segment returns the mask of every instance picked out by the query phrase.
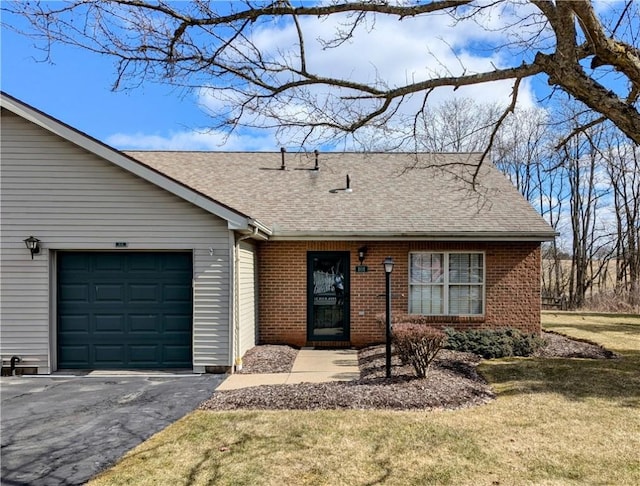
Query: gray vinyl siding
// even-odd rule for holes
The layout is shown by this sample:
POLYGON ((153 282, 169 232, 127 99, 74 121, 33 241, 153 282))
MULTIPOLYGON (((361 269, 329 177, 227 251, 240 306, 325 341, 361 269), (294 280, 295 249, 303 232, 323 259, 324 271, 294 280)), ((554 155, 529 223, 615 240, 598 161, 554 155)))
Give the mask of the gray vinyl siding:
POLYGON ((257 314, 256 307, 257 301, 256 294, 257 290, 256 267, 256 251, 254 246, 244 242, 240 242, 238 252, 238 288, 239 310, 239 357, 243 356, 245 352, 255 346, 257 335, 257 314))
POLYGON ((3 359, 16 354, 33 361, 45 373, 55 369, 55 250, 115 250, 115 242, 128 242, 126 251, 161 250, 189 250, 193 252, 194 265, 194 371, 204 371, 205 366, 230 366, 230 288, 230 233, 226 221, 191 204, 6 110, 2 110, 0 194, 1 212, 0 292, 1 354, 3 359), (42 252, 32 260, 22 240, 31 235, 41 239, 42 252))

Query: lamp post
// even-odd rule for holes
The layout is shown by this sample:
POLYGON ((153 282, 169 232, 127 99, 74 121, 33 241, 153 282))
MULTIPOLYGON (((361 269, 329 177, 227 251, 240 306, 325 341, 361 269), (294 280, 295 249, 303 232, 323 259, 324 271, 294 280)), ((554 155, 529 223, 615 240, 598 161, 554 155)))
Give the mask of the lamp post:
POLYGON ((393 270, 394 262, 392 257, 387 257, 383 262, 386 280, 386 377, 391 378, 391 300, 390 277, 393 270))

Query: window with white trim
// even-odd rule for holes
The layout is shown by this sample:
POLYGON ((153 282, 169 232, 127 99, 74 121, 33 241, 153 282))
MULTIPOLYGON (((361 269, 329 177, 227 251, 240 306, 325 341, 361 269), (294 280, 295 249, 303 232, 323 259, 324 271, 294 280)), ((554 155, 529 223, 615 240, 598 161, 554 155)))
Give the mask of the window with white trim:
POLYGON ((427 315, 482 315, 484 311, 484 254, 479 252, 412 252, 409 256, 409 295, 409 313, 427 315))

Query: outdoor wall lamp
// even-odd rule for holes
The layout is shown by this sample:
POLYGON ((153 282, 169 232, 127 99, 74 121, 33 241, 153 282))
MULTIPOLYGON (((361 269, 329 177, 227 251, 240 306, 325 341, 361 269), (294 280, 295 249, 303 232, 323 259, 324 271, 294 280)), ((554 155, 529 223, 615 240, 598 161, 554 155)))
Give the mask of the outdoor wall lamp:
POLYGON ((40 240, 32 236, 30 236, 30 237, 24 240, 23 240, 26 246, 29 250, 31 254, 32 259, 33 261, 34 255, 40 252, 40 245, 39 247, 40 240))
POLYGON ((386 257, 383 263, 386 279, 386 377, 391 378, 391 301, 390 278, 394 265, 393 257, 386 257))
POLYGON ((362 265, 366 257, 366 254, 368 250, 369 249, 365 246, 358 248, 358 257, 360 265, 362 265))

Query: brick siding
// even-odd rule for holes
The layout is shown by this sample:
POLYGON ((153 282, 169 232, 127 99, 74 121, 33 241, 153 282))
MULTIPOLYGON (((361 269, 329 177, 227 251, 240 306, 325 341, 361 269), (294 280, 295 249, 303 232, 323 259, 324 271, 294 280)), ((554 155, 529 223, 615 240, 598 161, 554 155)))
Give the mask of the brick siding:
POLYGON ((528 332, 540 332, 540 245, 536 242, 499 243, 483 242, 400 242, 324 241, 284 242, 264 242, 259 248, 259 342, 263 344, 278 344, 283 343, 299 346, 308 345, 307 340, 307 251, 350 251, 350 346, 361 346, 381 342, 385 340, 384 326, 375 318, 385 312, 385 278, 382 260, 391 255, 396 263, 391 277, 392 313, 408 313, 408 253, 414 251, 484 251, 486 256, 485 264, 486 272, 485 286, 486 296, 484 317, 470 317, 438 316, 430 319, 437 326, 451 325, 459 329, 512 327, 528 332), (368 247, 365 263, 370 271, 357 274, 354 269, 358 262, 358 247, 368 247))

